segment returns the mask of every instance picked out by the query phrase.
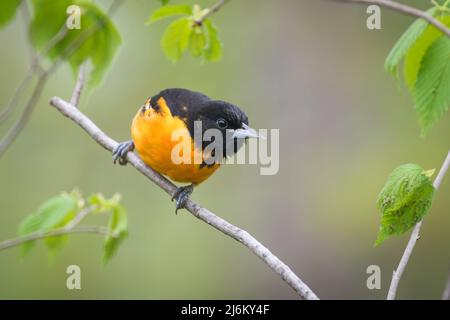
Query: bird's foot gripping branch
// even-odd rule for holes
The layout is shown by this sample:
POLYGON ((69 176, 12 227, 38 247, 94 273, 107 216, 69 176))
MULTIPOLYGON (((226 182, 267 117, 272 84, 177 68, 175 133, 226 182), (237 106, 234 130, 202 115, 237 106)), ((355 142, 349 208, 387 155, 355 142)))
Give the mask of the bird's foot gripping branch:
MULTIPOLYGON (((297 292, 300 297, 309 300, 318 300, 317 296, 290 268, 250 234, 216 215, 207 209, 200 206, 188 197, 185 202, 184 207, 194 216, 230 237, 236 240, 244 245, 262 260, 292 288, 297 292)), ((102 147, 112 152, 117 148, 119 144, 108 136, 99 128, 85 115, 74 106, 58 97, 53 97, 49 103, 64 115, 76 123, 93 139, 102 147)), ((177 187, 167 179, 149 167, 133 152, 126 153, 126 160, 140 172, 171 196, 176 195, 177 187)))

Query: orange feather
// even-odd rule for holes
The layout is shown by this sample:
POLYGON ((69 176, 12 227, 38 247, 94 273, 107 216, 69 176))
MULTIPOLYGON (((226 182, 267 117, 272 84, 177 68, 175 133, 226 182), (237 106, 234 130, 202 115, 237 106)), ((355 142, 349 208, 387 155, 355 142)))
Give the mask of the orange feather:
MULTIPOLYGON (((184 121, 178 117, 174 117, 162 96, 157 102, 160 108, 157 112, 151 107, 144 111, 139 110, 133 120, 131 130, 131 134, 136 150, 144 162, 152 168, 162 174, 167 176, 171 179, 178 182, 198 184, 205 180, 219 168, 220 164, 215 164, 211 166, 202 166, 194 161, 202 160, 202 150, 195 145, 191 137, 184 121), (190 153, 185 158, 191 162, 175 164, 172 157, 173 150, 180 150, 181 143, 188 143, 190 146, 190 153), (172 138, 175 131, 178 139, 172 138)), ((182 150, 179 157, 183 157, 182 150)), ((150 104, 149 100, 145 103, 150 104)))

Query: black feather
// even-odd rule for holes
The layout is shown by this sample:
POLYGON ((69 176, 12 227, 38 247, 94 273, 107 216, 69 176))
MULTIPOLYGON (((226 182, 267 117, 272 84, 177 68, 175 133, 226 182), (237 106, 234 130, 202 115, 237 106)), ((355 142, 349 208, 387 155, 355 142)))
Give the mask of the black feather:
MULTIPOLYGON (((194 139, 195 124, 201 123, 202 131, 203 135, 206 130, 214 128, 222 131, 223 145, 222 155, 229 156, 233 154, 226 154, 226 137, 227 128, 232 130, 241 128, 243 123, 248 124, 248 117, 240 108, 228 102, 217 100, 213 100, 201 93, 179 88, 165 89, 151 98, 151 105, 157 112, 159 109, 157 102, 159 98, 163 97, 173 116, 179 117, 185 122, 192 138, 194 139), (216 122, 220 118, 225 119, 228 124, 226 128, 220 128, 216 122)), ((242 144, 235 139, 232 153, 236 153, 242 144)), ((201 141, 202 151, 213 141, 201 141)))

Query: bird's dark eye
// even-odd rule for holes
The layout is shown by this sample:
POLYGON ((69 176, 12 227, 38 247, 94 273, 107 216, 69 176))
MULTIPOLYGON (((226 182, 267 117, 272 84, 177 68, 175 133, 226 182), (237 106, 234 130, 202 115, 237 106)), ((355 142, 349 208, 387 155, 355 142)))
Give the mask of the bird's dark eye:
POLYGON ((227 128, 228 124, 226 120, 222 118, 219 118, 216 122, 219 128, 223 129, 227 128))

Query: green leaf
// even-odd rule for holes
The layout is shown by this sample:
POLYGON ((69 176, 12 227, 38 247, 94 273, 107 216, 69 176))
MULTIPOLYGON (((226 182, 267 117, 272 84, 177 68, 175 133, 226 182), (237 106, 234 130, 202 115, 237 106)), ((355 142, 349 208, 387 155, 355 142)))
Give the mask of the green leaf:
POLYGON ((424 55, 421 66, 413 93, 416 111, 419 117, 419 122, 422 129, 422 136, 426 135, 431 127, 440 119, 447 110, 450 104, 450 40, 445 36, 441 36, 438 40, 433 43, 424 55))
POLYGON ((127 217, 125 209, 121 205, 117 205, 113 210, 109 220, 108 228, 112 235, 105 238, 104 246, 103 261, 106 264, 112 257, 116 253, 119 246, 126 237, 127 235, 127 217))
POLYGON ((167 5, 169 2, 169 0, 159 0, 163 6, 167 5))
POLYGON ((159 8, 154 11, 148 19, 146 23, 153 23, 162 19, 165 18, 177 15, 192 15, 192 7, 188 5, 168 5, 159 8))
POLYGON ((406 164, 397 168, 392 172, 377 199, 377 206, 382 216, 378 236, 374 245, 379 245, 388 238, 393 235, 400 235, 411 229, 415 224, 421 220, 428 211, 432 203, 435 189, 429 177, 424 173, 428 172, 416 164, 406 164))
MULTIPOLYGON (((49 255, 52 260, 56 255, 56 254, 60 252, 67 243, 69 238, 67 234, 63 235, 56 236, 44 238, 44 242, 48 250, 49 255)), ((64 227, 72 221, 76 215, 76 211, 72 211, 74 212, 69 212, 63 220, 59 223, 53 226, 52 229, 56 229, 64 227)))
MULTIPOLYGON (((127 234, 127 217, 125 209, 120 204, 120 195, 116 194, 109 199, 100 194, 93 194, 87 200, 82 198, 81 194, 76 189, 69 194, 65 193, 48 200, 43 204, 39 208, 34 214, 27 216, 19 226, 19 235, 24 236, 38 232, 45 232, 66 227, 73 221, 82 210, 86 210, 85 214, 92 214, 104 212, 110 213, 108 224, 108 230, 109 234, 105 238, 104 243, 103 262, 108 262, 115 253, 127 234)), ((43 240, 49 250, 50 258, 53 258, 68 240, 68 234, 51 237, 47 237, 43 240)), ((28 253, 35 243, 33 241, 24 243, 22 249, 22 255, 28 253)), ((80 222, 77 218, 76 224, 80 222)), ((70 228, 76 227, 73 224, 70 228)))
MULTIPOLYGON (((98 15, 96 18, 97 26, 104 24, 104 27, 97 31, 93 37, 93 43, 94 50, 84 52, 86 56, 91 58, 91 61, 94 67, 91 73, 90 84, 94 86, 101 83, 104 75, 110 66, 121 44, 121 37, 118 31, 112 22, 106 14, 99 10, 95 11, 98 15)), ((74 72, 76 75, 79 65, 73 66, 74 72)))
POLYGON ((108 200, 101 194, 94 194, 89 197, 88 203, 97 207, 96 212, 111 212, 108 224, 108 229, 111 234, 105 238, 104 245, 103 262, 107 263, 115 253, 118 247, 127 235, 127 217, 125 209, 120 204, 121 195, 116 194, 108 200))
MULTIPOLYGON (((385 69, 394 76, 398 77, 398 73, 399 65, 402 60, 405 56, 409 50, 426 29, 429 23, 422 19, 417 19, 407 30, 400 38, 394 46, 390 52, 385 62, 385 69)), ((432 8, 427 11, 427 15, 434 15, 436 8, 432 8)))
POLYGON ((202 27, 198 26, 196 26, 191 34, 190 40, 189 43, 189 50, 192 56, 196 57, 200 57, 203 53, 205 49, 206 43, 206 37, 202 27))
POLYGON ((21 2, 21 0, 9 0, 5 1, 2 1, 0 12, 0 28, 1 28, 7 25, 14 17, 19 6, 21 2))
MULTIPOLYGON (((74 217, 78 209, 78 197, 73 194, 67 194, 65 193, 48 200, 40 206, 36 212, 26 217, 21 223, 18 230, 19 236, 24 236, 36 232, 44 232, 64 226, 67 223, 74 217)), ((61 247, 64 241, 64 237, 54 237, 46 239, 46 243, 49 248, 55 250, 61 247)), ((27 254, 34 245, 36 241, 30 241, 22 244, 22 253, 23 255, 27 254)))
MULTIPOLYGON (((413 45, 408 51, 405 57, 404 62, 404 78, 408 88, 412 93, 414 90, 414 88, 421 65, 422 60, 426 52, 431 45, 441 36, 442 36, 442 32, 433 26, 429 25, 426 29, 413 45)), ((450 16, 446 15, 437 17, 437 19, 445 25, 450 27, 450 16)))
POLYGON ((187 48, 192 30, 192 20, 188 18, 181 18, 171 23, 166 30, 163 35, 161 41, 161 46, 166 56, 174 63, 175 63, 179 60, 186 49, 187 48))
MULTIPOLYGON (((52 1, 50 0, 32 0, 33 8, 33 16, 30 25, 29 33, 32 43, 38 50, 42 49, 48 41, 54 37, 65 25, 67 17, 66 11, 67 7, 71 5, 73 1, 67 0, 52 1)), ((56 48, 48 53, 53 60, 57 55, 61 48, 56 48)))
POLYGON ((91 61, 92 67, 91 76, 89 81, 89 85, 94 86, 100 83, 105 72, 111 64, 112 60, 116 53, 121 41, 120 35, 114 25, 106 14, 97 6, 91 2, 86 0, 33 0, 34 10, 34 15, 30 25, 30 37, 34 45, 38 50, 42 50, 64 27, 67 17, 66 11, 67 7, 73 4, 78 5, 81 9, 81 28, 68 30, 64 38, 55 44, 48 52, 43 53, 52 60, 60 59, 67 60, 70 64, 75 75, 76 75, 81 64, 87 61, 91 61))
POLYGON ((209 61, 215 61, 219 60, 222 56, 222 44, 218 37, 217 29, 216 28, 210 19, 206 19, 203 23, 205 25, 207 33, 207 43, 204 54, 206 60, 209 61))

